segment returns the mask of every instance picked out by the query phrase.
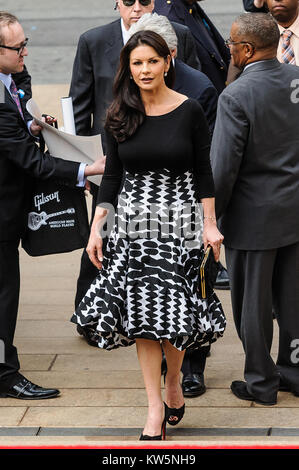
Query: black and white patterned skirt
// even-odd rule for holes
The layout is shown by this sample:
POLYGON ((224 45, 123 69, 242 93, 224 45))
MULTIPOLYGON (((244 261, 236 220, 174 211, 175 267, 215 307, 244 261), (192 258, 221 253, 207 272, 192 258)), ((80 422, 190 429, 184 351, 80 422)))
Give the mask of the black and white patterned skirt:
POLYGON ((215 293, 208 301, 200 299, 197 292, 199 267, 199 256, 202 243, 202 221, 200 204, 196 201, 192 173, 188 172, 177 175, 166 169, 156 171, 147 171, 133 174, 126 173, 123 188, 119 196, 117 209, 104 254, 103 267, 94 281, 72 317, 71 321, 82 326, 92 327, 99 347, 109 350, 122 346, 128 346, 134 343, 136 338, 156 340, 168 339, 177 349, 196 348, 204 344, 213 342, 225 332, 226 320, 220 302, 215 293))

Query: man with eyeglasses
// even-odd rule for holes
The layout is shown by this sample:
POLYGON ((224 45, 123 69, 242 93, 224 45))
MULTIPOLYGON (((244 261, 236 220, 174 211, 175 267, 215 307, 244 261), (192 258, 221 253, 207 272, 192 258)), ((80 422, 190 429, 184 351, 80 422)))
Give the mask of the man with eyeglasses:
POLYGON ((19 258, 18 247, 26 225, 27 204, 31 194, 32 178, 47 179, 51 177, 69 181, 72 186, 83 186, 85 182, 84 177, 94 174, 99 174, 104 170, 99 162, 89 166, 55 158, 48 154, 43 154, 28 131, 35 135, 39 135, 40 127, 33 121, 27 122, 27 117, 20 98, 18 89, 14 81, 12 74, 22 73, 24 66, 24 58, 28 53, 23 29, 15 16, 0 10, 0 169, 0 335, 1 345, 4 345, 4 358, 0 357, 0 397, 9 397, 21 399, 40 399, 53 398, 59 395, 59 390, 42 388, 32 383, 19 372, 19 363, 17 351, 13 344, 17 316, 20 285, 19 258))
POLYGON ((245 354, 244 381, 233 381, 230 389, 239 399, 251 401, 264 405, 276 405, 278 391, 288 391, 299 397, 299 365, 296 348, 299 336, 299 216, 299 156, 298 133, 299 110, 298 99, 299 67, 281 63, 276 58, 280 33, 274 17, 264 13, 245 13, 236 19, 232 26, 228 43, 233 63, 243 71, 239 78, 229 85, 219 97, 216 122, 211 149, 211 159, 216 192, 216 211, 224 241, 227 263, 231 284, 232 307, 236 329, 242 342, 245 354), (271 355, 273 332, 272 308, 274 304, 279 330, 279 347, 276 363, 271 355))
MULTIPOLYGON (((151 13, 154 7, 154 0, 119 0, 114 3, 120 14, 120 18, 106 25, 94 28, 82 34, 79 40, 74 65, 69 95, 73 98, 73 103, 76 131, 77 135, 92 135, 101 134, 103 146, 105 152, 104 125, 106 112, 112 100, 112 88, 119 62, 120 51, 128 39, 128 31, 131 25, 138 20, 144 13, 151 13)), ((173 24, 179 43, 179 59, 196 69, 200 69, 200 64, 196 54, 194 41, 188 28, 179 24, 173 24)), ((99 273, 90 261, 85 249, 82 256, 75 301, 75 307, 77 307, 94 279, 99 273)), ((91 345, 97 345, 93 340, 91 328, 83 328, 78 325, 77 330, 87 341, 91 345)), ((91 184, 91 193, 93 197, 92 215, 95 209, 97 189, 96 185, 91 184)))
MULTIPOLYGON (((22 101, 22 111, 28 124, 29 131, 31 131, 31 125, 34 134, 34 124, 30 115, 27 111, 25 105, 29 98, 30 99, 32 95, 31 90, 31 78, 27 71, 22 59, 20 60, 23 64, 23 70, 19 72, 12 74, 12 77, 16 86, 19 91, 19 97, 22 101)), ((0 50, 2 49, 11 50, 16 52, 16 57, 18 56, 22 58, 23 54, 28 42, 28 38, 25 38, 24 43, 17 47, 4 45, 5 44, 0 44, 0 50)))

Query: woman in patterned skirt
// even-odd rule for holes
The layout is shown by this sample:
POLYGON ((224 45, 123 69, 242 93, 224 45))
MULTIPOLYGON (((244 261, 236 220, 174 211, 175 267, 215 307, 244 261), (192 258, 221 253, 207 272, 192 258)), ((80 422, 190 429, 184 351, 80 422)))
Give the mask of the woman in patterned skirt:
POLYGON ((142 31, 133 35, 121 51, 120 64, 114 85, 114 100, 108 111, 106 123, 107 139, 106 166, 99 192, 96 211, 87 250, 91 260, 100 271, 72 318, 73 322, 83 326, 92 326, 96 331, 98 346, 108 350, 136 343, 138 357, 142 370, 148 398, 148 414, 141 440, 160 440, 165 430, 165 423, 178 424, 184 413, 184 400, 180 382, 180 372, 185 350, 215 341, 225 330, 225 317, 220 303, 214 292, 207 302, 198 296, 198 278, 201 244, 213 246, 215 260, 219 259, 221 245, 223 238, 216 225, 214 202, 214 186, 209 157, 210 142, 208 125, 201 107, 197 102, 172 90, 174 71, 169 50, 164 40, 154 32, 142 31), (162 347, 167 361, 167 372, 165 380, 165 404, 161 395, 161 369, 162 347), (109 226, 112 215, 114 220, 103 256, 104 222, 109 226), (202 218, 200 202, 203 210, 202 218))

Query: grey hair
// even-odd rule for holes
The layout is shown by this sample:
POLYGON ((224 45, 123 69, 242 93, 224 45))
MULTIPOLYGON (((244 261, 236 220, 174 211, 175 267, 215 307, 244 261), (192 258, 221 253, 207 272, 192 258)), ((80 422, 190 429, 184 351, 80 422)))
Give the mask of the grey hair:
POLYGON ((17 17, 14 15, 4 11, 0 11, 0 41, 1 45, 4 45, 4 37, 2 31, 2 27, 4 26, 8 26, 12 24, 17 23, 18 21, 17 17))
POLYGON ((238 36, 246 41, 251 42, 258 47, 263 48, 277 48, 279 42, 280 36, 280 32, 277 23, 273 17, 268 13, 244 13, 238 17, 234 22, 238 27, 238 36))
POLYGON ((170 22, 166 16, 159 15, 156 13, 146 13, 135 23, 133 23, 129 30, 130 37, 137 32, 145 30, 149 30, 154 32, 160 35, 164 39, 168 46, 171 51, 177 48, 178 42, 177 37, 175 31, 170 22))

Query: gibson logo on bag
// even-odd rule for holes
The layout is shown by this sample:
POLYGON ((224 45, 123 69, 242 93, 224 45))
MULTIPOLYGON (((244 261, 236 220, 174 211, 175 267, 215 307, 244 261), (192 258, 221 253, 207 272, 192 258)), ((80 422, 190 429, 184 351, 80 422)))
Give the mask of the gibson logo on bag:
POLYGON ((45 196, 44 193, 36 195, 35 194, 34 200, 34 204, 37 209, 40 210, 40 207, 45 204, 56 199, 58 203, 59 201, 60 203, 59 192, 60 191, 57 191, 53 193, 45 196))

